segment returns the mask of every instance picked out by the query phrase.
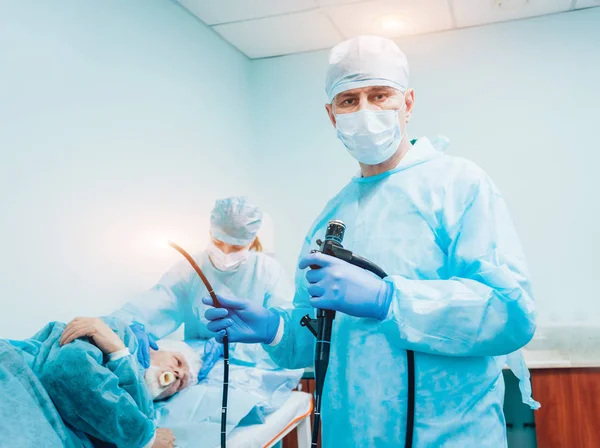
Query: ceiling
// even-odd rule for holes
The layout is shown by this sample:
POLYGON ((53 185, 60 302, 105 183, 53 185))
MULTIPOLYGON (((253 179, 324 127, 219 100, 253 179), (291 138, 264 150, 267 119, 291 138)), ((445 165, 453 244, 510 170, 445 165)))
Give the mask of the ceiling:
POLYGON ((183 6, 250 58, 254 59, 329 48, 346 39, 361 34, 377 34, 393 38, 519 19, 596 6, 600 6, 600 0, 176 0, 183 6))

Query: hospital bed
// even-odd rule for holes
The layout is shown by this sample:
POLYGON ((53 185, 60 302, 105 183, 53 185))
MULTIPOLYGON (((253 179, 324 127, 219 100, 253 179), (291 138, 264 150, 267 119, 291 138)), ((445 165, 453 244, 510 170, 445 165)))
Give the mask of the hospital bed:
POLYGON ((297 428, 297 448, 309 448, 311 440, 311 416, 313 405, 311 395, 304 392, 294 391, 280 409, 266 417, 264 423, 237 427, 230 434, 227 444, 228 448, 256 448, 261 447, 270 448, 276 446, 288 434, 294 429, 297 428))
MULTIPOLYGON (((275 447, 288 433, 297 428, 299 448, 310 447, 310 441, 312 405, 312 395, 301 392, 292 392, 302 378, 303 369, 289 370, 276 368, 266 353, 257 355, 251 346, 242 345, 234 347, 236 358, 230 362, 227 422, 227 448, 275 447)), ((155 418, 158 426, 172 429, 180 448, 219 448, 223 373, 224 366, 223 359, 219 359, 211 369, 207 376, 198 385, 188 388, 170 399, 155 404, 155 418)), ((186 341, 192 349, 203 355, 205 341, 199 340, 186 341)))

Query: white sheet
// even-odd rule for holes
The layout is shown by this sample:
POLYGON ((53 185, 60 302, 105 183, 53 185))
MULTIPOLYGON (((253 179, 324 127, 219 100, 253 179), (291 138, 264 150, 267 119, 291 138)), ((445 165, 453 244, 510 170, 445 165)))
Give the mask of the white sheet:
POLYGON ((245 426, 239 426, 233 430, 228 438, 227 446, 233 448, 255 448, 264 447, 275 439, 290 426, 300 421, 304 416, 310 416, 312 409, 312 398, 310 394, 303 392, 294 391, 289 398, 279 410, 267 416, 264 423, 245 426))
MULTIPOLYGON (((215 365, 206 378, 197 385, 185 389, 170 399, 155 404, 155 421, 157 426, 171 429, 176 437, 176 447, 181 448, 212 448, 220 439, 221 401, 224 362, 221 358, 215 365)), ((229 390, 227 420, 227 435, 232 434, 238 425, 252 425, 265 423, 267 417, 286 403, 302 376, 302 370, 269 369, 267 365, 261 364, 261 368, 247 365, 236 359, 231 359, 230 365, 229 390)), ((198 351, 198 357, 203 351, 204 341, 187 341, 192 348, 198 351)))

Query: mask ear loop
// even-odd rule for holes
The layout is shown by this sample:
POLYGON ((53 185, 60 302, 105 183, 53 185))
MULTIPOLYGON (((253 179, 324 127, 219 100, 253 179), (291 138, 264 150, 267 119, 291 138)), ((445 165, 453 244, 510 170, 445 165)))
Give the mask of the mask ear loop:
POLYGON ((333 100, 328 104, 331 106, 331 110, 335 118, 335 128, 337 131, 338 127, 338 121, 337 117, 338 117, 335 111, 335 105, 333 100))
MULTIPOLYGON (((408 113, 406 109, 407 109, 406 100, 406 92, 402 93, 403 97, 403 103, 402 103, 405 110, 405 120, 407 124, 409 123, 412 115, 412 113, 408 113)), ((399 110, 400 112, 400 109, 399 110)))

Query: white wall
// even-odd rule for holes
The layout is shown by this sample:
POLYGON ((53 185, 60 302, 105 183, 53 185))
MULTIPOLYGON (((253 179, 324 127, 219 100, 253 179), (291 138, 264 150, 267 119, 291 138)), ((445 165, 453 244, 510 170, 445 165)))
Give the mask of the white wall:
POLYGON ((179 255, 154 244, 158 237, 172 237, 186 247, 198 248, 208 236, 208 213, 216 196, 253 192, 253 183, 249 181, 250 150, 248 60, 177 5, 165 0, 56 0, 48 3, 31 0, 0 1, 0 281, 0 337, 28 337, 49 320, 68 320, 77 315, 99 315, 113 311, 126 297, 149 287, 179 255))
MULTIPOLYGON (((410 38, 398 41, 410 60, 412 85, 416 90, 416 108, 409 131, 414 136, 444 134, 452 141, 448 152, 473 159, 490 174, 506 197, 530 263, 538 305, 540 323, 600 323, 600 297, 596 280, 600 242, 597 223, 600 218, 600 201, 595 196, 600 190, 600 150, 597 132, 600 100, 600 8, 521 21, 410 38)), ((255 117, 254 125, 258 132, 256 153, 260 157, 261 203, 269 209, 277 226, 278 251, 289 270, 293 269, 306 231, 329 197, 339 190, 358 169, 337 140, 323 108, 326 99, 322 88, 328 52, 318 52, 254 61, 252 67, 254 103, 263 104, 262 113, 255 117)))

